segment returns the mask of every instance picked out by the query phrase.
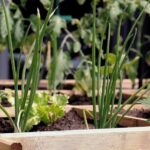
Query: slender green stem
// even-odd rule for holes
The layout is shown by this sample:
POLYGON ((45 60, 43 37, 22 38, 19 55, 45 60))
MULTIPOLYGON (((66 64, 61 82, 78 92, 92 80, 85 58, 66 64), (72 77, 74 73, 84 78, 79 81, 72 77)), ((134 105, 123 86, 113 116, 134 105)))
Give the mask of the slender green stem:
POLYGON ((15 65, 13 50, 13 46, 12 41, 11 33, 9 24, 7 11, 4 0, 2 0, 2 4, 5 17, 6 26, 7 26, 8 37, 8 41, 10 53, 11 64, 12 68, 13 75, 15 88, 15 123, 17 123, 17 120, 19 112, 19 107, 18 92, 18 78, 15 65))
MULTIPOLYGON (((118 108, 115 112, 109 119, 106 124, 107 126, 115 117, 116 119, 116 117, 120 111, 124 108, 126 104, 130 103, 136 96, 137 94, 150 84, 150 81, 146 83, 139 89, 131 96, 121 105, 122 106, 118 108)), ((143 95, 143 94, 142 93, 142 95, 143 95)))
POLYGON ((86 129, 89 129, 89 127, 86 114, 86 110, 83 110, 83 114, 84 122, 86 126, 86 129))
POLYGON ((107 41, 106 56, 105 62, 104 73, 103 81, 102 90, 102 104, 101 102, 102 107, 101 105, 103 112, 100 113, 102 113, 101 116, 101 127, 103 128, 105 124, 106 114, 104 108, 105 110, 105 106, 106 102, 105 99, 106 95, 106 91, 107 87, 106 89, 107 85, 106 82, 108 81, 109 82, 107 78, 109 70, 108 72, 108 57, 110 46, 110 39, 111 35, 110 34, 111 26, 109 22, 108 31, 108 37, 107 41))
POLYGON ((57 59, 57 35, 54 31, 52 35, 52 40, 53 54, 53 59, 52 66, 51 64, 49 69, 48 76, 48 84, 49 88, 48 86, 50 93, 53 89, 55 92, 56 87, 55 83, 56 79, 55 75, 56 76, 57 59))
MULTIPOLYGON (((31 27, 31 23, 28 28, 22 41, 21 42, 21 49, 19 61, 18 65, 20 66, 21 62, 21 56, 23 52, 23 44, 25 41, 28 35, 29 31, 31 27)), ((25 82, 24 84, 25 80, 22 79, 25 79, 25 73, 26 73, 23 68, 22 77, 21 86, 21 90, 22 94, 21 92, 22 98, 23 101, 24 92, 24 88, 25 82)), ((20 67, 18 67, 18 74, 20 71, 20 67)))
MULTIPOLYGON (((101 116, 101 103, 102 105, 100 93, 101 89, 101 78, 100 74, 101 60, 102 51, 104 39, 104 35, 102 35, 101 44, 98 56, 98 75, 97 80, 98 84, 97 87, 97 91, 98 95, 97 93, 98 99, 99 112, 99 116, 101 116)), ((99 123, 99 128, 100 126, 100 122, 99 123)), ((100 119, 98 120, 100 121, 100 119)))
POLYGON ((16 125, 7 111, 0 103, 0 108, 8 118, 9 119, 11 123, 14 128, 15 132, 19 132, 19 131, 16 125))
POLYGON ((128 34, 125 41, 124 42, 122 49, 123 51, 125 49, 128 42, 129 41, 132 34, 138 22, 141 18, 142 17, 145 10, 145 8, 143 8, 143 9, 135 21, 131 28, 131 29, 128 34))
POLYGON ((94 124, 96 128, 98 127, 96 115, 96 92, 95 94, 96 90, 96 86, 95 79, 96 78, 95 67, 96 61, 95 61, 96 45, 95 40, 96 42, 96 0, 93 0, 93 35, 92 50, 92 94, 93 108, 94 124))
POLYGON ((123 118, 131 109, 136 103, 137 105, 137 103, 146 93, 150 91, 150 88, 149 88, 145 90, 139 97, 134 100, 134 101, 130 106, 125 112, 116 122, 116 124, 120 122, 123 118))

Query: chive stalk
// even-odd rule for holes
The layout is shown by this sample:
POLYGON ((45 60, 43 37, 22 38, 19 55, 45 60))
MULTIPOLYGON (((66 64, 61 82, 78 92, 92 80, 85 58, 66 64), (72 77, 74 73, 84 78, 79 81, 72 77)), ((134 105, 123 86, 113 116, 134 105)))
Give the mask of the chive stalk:
POLYGON ((96 92, 95 94, 96 90, 96 85, 95 80, 96 82, 95 77, 96 79, 95 67, 96 63, 95 59, 96 47, 95 39, 96 41, 96 0, 93 0, 93 34, 92 49, 92 98, 93 108, 94 124, 96 128, 98 127, 96 115, 96 92))

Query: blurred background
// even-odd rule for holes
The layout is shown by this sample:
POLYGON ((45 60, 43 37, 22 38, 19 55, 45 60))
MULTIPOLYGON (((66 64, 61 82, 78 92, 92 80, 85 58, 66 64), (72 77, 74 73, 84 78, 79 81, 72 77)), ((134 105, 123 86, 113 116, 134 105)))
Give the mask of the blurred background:
MULTIPOLYGON (((64 64, 69 64, 65 74, 65 78, 73 78, 74 72, 82 60, 82 57, 91 57, 92 29, 92 15, 91 0, 63 0, 65 1, 56 0, 54 7, 58 7, 55 13, 53 21, 49 26, 45 35, 43 42, 43 49, 41 67, 41 79, 47 79, 48 66, 47 55, 50 54, 53 58, 53 52, 48 53, 48 49, 50 41, 52 40, 51 36, 51 32, 52 26, 57 34, 58 48, 63 49, 63 53, 68 54, 62 57, 67 60, 64 64)), ((7 2, 10 21, 12 36, 14 41, 15 63, 17 63, 20 56, 20 49, 23 49, 23 52, 21 56, 21 62, 20 79, 21 77, 22 71, 24 63, 26 56, 29 52, 35 35, 36 27, 36 23, 35 21, 37 12, 37 8, 39 8, 41 17, 44 21, 47 11, 47 7, 49 0, 10 0, 7 2), (29 31, 27 40, 22 45, 22 40, 27 30, 29 31)), ((126 68, 126 73, 125 78, 129 78, 134 81, 135 78, 143 79, 141 78, 149 78, 150 76, 150 19, 149 15, 150 11, 150 6, 145 11, 137 26, 137 34, 136 39, 130 52, 128 58, 126 68)), ((98 1, 97 12, 97 32, 99 37, 104 29, 104 25, 105 15, 109 14, 111 20, 113 25, 112 29, 111 38, 111 52, 113 52, 116 40, 116 29, 118 24, 117 20, 119 15, 124 11, 125 18, 122 27, 121 32, 122 36, 122 40, 125 38, 136 18, 146 2, 146 0, 140 1, 138 3, 133 0, 133 1, 120 2, 119 0, 115 0, 114 2, 104 1, 100 0, 102 1, 98 1)), ((12 75, 9 51, 8 45, 6 41, 7 35, 5 25, 3 19, 3 12, 1 12, 0 16, 0 79, 12 79, 12 75)), ((99 41, 97 41, 97 50, 99 47, 99 41)), ((106 46, 104 43, 104 52, 106 46)), ((30 59, 29 64, 30 66, 30 59)))

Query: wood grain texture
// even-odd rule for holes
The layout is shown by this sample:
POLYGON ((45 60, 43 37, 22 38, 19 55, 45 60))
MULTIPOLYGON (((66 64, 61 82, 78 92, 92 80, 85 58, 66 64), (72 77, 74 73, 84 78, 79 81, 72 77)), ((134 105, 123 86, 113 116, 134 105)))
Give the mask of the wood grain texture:
MULTIPOLYGON (((15 111, 14 107, 7 107, 4 109, 6 109, 8 113, 11 117, 15 117, 15 111)), ((7 117, 1 109, 0 110, 0 118, 6 118, 7 117)))
POLYGON ((6 139, 12 139, 17 141, 21 143, 23 147, 23 150, 149 150, 150 148, 150 127, 146 128, 136 128, 114 129, 110 129, 90 130, 70 131, 48 132, 34 133, 14 134, 15 135, 10 134, 0 135, 0 137, 2 137, 6 139))
POLYGON ((22 146, 21 143, 9 140, 0 139, 0 150, 22 150, 22 146))

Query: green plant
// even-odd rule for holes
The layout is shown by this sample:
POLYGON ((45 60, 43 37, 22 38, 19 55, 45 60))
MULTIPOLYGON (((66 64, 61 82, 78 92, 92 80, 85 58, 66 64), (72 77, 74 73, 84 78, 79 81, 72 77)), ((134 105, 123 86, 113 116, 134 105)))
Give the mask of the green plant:
POLYGON ((91 67, 87 66, 83 66, 79 68, 78 68, 74 75, 75 83, 75 87, 73 88, 79 91, 85 95, 89 97, 92 97, 92 78, 91 71, 91 67))
MULTIPOLYGON (((97 36, 95 37, 96 43, 96 49, 100 49, 100 40, 105 29, 105 20, 108 19, 111 24, 111 36, 116 30, 118 21, 118 17, 122 14, 124 14, 124 20, 130 20, 133 24, 136 19, 135 14, 144 8, 144 7, 148 1, 149 0, 138 0, 140 1, 135 0, 129 1, 131 0, 120 1, 122 0, 113 0, 115 1, 109 0, 97 0, 96 3, 99 4, 100 2, 104 5, 101 7, 98 5, 96 9, 97 12, 96 17, 96 26, 97 36)), ((138 59, 137 61, 137 57, 142 56, 140 53, 143 45, 141 42, 142 38, 142 29, 145 17, 146 14, 150 14, 149 7, 150 7, 149 3, 147 7, 144 11, 143 15, 140 19, 137 24, 137 30, 138 30, 135 42, 134 51, 135 58, 132 60, 130 57, 126 58, 127 64, 124 70, 129 79, 131 79, 132 83, 133 88, 137 77, 137 69, 139 61, 138 59), (136 58, 136 65, 132 65, 132 63, 136 58)), ((93 15, 90 13, 83 15, 79 20, 75 18, 72 22, 72 24, 77 26, 77 28, 72 34, 77 38, 75 39, 81 40, 86 47, 91 49, 92 43, 92 29, 93 15)), ((86 1, 84 0, 82 1, 76 1, 81 5, 83 5, 86 1)))
MULTIPOLYGON (((27 123, 32 106, 35 95, 36 89, 38 84, 39 76, 40 65, 41 55, 41 48, 42 42, 46 27, 54 12, 52 11, 53 7, 53 0, 51 1, 51 5, 49 7, 47 15, 45 20, 43 24, 41 21, 39 12, 38 10, 37 17, 37 22, 36 35, 35 40, 33 44, 33 49, 31 49, 30 54, 32 54, 32 61, 31 65, 29 69, 29 73, 27 81, 25 87, 24 80, 25 82, 24 78, 26 69, 26 62, 25 64, 25 68, 23 73, 22 86, 22 94, 21 101, 19 100, 18 91, 18 84, 17 86, 18 81, 18 77, 20 69, 20 60, 17 66, 17 68, 15 67, 14 60, 13 48, 12 39, 9 21, 7 10, 7 8, 4 0, 1 1, 1 2, 3 10, 5 16, 5 20, 7 28, 8 35, 8 39, 10 54, 12 68, 15 86, 15 121, 13 121, 5 109, 1 104, 0 107, 8 117, 10 120, 15 129, 15 132, 18 132, 25 131, 27 123), (29 99, 27 99, 28 93, 29 95, 29 99), (30 94, 29 92, 30 89, 30 94)), ((20 53, 20 57, 22 52, 22 50, 20 53)), ((27 60, 25 61, 28 61, 28 57, 27 60)))
MULTIPOLYGON (((134 94, 129 98, 122 104, 121 105, 122 97, 122 79, 123 77, 122 68, 126 58, 132 46, 136 36, 136 32, 135 28, 138 22, 143 14, 149 3, 147 3, 145 7, 135 21, 126 38, 124 42, 121 45, 121 37, 120 35, 122 22, 124 18, 123 14, 120 15, 119 20, 117 32, 117 37, 115 50, 116 60, 114 66, 113 64, 112 72, 111 74, 107 73, 110 66, 109 67, 108 59, 110 48, 109 49, 110 44, 111 28, 111 24, 107 18, 105 25, 105 26, 108 25, 107 45, 105 57, 104 72, 105 73, 101 75, 101 62, 103 45, 104 39, 106 32, 107 27, 105 27, 105 29, 102 35, 100 45, 98 60, 98 72, 97 77, 96 74, 95 65, 96 65, 95 61, 96 41, 96 35, 97 37, 96 30, 96 0, 93 0, 93 29, 92 60, 92 79, 93 109, 94 123, 96 128, 107 128, 107 127, 111 128, 116 126, 117 124, 126 114, 133 106, 134 104, 138 102, 140 98, 135 98, 136 94, 144 88, 149 84, 150 84, 150 81, 148 82, 139 89, 138 89, 136 93, 134 94), (118 78, 120 79, 119 100, 117 104, 117 108, 115 111, 114 108, 115 100, 116 82, 118 78), (117 116, 127 103, 132 101, 134 97, 135 99, 133 103, 132 103, 130 108, 123 114, 121 118, 118 119, 117 116), (96 104, 96 78, 97 78, 98 83, 97 87, 98 97, 98 115, 100 119, 98 120, 97 121, 96 104), (127 44, 129 44, 129 47, 127 47, 127 44)), ((142 95, 149 91, 150 90, 149 86, 142 95)))
MULTIPOLYGON (((23 22, 24 20, 21 12, 19 8, 16 4, 11 1, 7 1, 6 8, 8 18, 9 26, 12 38, 12 43, 13 41, 14 48, 17 48, 20 44, 21 46, 22 38, 23 40, 24 30, 24 26, 23 22)), ((0 50, 6 49, 7 45, 7 37, 8 35, 7 28, 5 20, 5 16, 4 12, 2 8, 2 3, 0 3, 0 9, 1 7, 0 12, 0 50)))
MULTIPOLYGON (((57 35, 55 31, 53 31, 52 34, 52 40, 51 44, 52 43, 53 53, 53 57, 52 61, 51 58, 48 59, 48 78, 47 76, 48 80, 48 87, 50 92, 52 92, 52 89, 54 93, 56 89, 59 84, 63 81, 67 73, 71 71, 70 70, 71 66, 72 66, 70 57, 68 53, 66 51, 65 53, 63 49, 60 45, 60 48, 58 48, 57 39, 57 35)), ((49 53, 50 57, 51 56, 50 52, 49 53)), ((49 51, 51 50, 49 48, 48 52, 49 51)))
MULTIPOLYGON (((43 92, 36 92, 32 106, 32 107, 30 111, 26 126, 26 131, 30 131, 33 127, 33 126, 37 125, 41 122, 42 122, 46 125, 54 123, 56 120, 64 116, 65 112, 65 107, 68 102, 68 96, 60 94, 49 95, 49 93, 43 92)), ((12 90, 8 89, 4 90, 6 91, 0 91, 0 102, 2 105, 5 104, 9 104, 9 106, 14 106, 14 99, 15 101, 14 95, 12 90)), ((27 98, 27 101, 29 101, 29 95, 27 98)), ((19 96, 19 100, 21 100, 21 96, 19 96)))
POLYGON ((32 129, 34 125, 36 125, 42 122, 47 125, 50 124, 54 123, 56 120, 63 117, 65 113, 65 107, 68 102, 68 97, 64 95, 59 94, 49 95, 49 94, 42 92, 44 93, 37 94, 36 93, 35 98, 32 109, 31 109, 28 121, 27 120, 27 125, 26 130, 28 131, 32 129), (42 98, 42 102, 41 100, 42 98))

